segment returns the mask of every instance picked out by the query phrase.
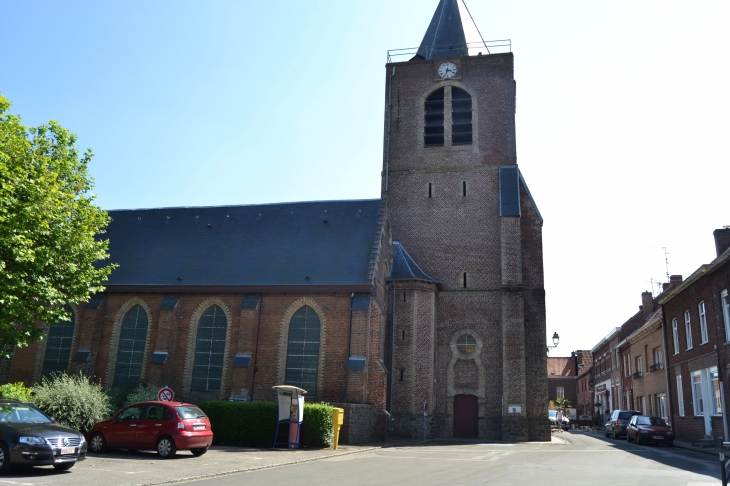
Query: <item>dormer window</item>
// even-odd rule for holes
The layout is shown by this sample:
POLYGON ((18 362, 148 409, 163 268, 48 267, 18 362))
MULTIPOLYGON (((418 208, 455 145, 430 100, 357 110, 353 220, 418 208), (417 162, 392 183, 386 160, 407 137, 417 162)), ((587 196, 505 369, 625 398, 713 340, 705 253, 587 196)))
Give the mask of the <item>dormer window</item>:
POLYGON ((424 142, 425 146, 444 146, 444 88, 440 88, 432 93, 426 100, 424 114, 424 142))

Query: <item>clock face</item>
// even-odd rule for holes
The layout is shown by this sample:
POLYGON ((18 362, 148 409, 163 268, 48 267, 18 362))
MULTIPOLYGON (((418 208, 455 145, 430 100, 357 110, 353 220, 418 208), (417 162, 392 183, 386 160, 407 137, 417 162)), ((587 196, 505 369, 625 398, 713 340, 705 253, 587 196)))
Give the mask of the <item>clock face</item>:
POLYGON ((441 64, 438 69, 438 73, 441 78, 452 78, 456 75, 457 67, 454 63, 450 62, 446 62, 441 64))

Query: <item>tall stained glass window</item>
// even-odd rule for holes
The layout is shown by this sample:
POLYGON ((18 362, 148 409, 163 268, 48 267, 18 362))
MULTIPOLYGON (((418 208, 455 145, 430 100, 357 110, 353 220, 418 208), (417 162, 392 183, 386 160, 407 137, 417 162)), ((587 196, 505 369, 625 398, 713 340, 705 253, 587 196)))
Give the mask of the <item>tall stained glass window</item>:
POLYGON ((310 306, 304 306, 297 311, 291 319, 289 326, 285 384, 296 386, 307 390, 309 396, 316 397, 319 358, 320 338, 320 320, 315 311, 310 306))
POLYGON ((143 307, 137 304, 132 307, 124 317, 121 325, 113 387, 127 387, 136 388, 140 383, 145 349, 148 329, 148 317, 143 307))
POLYGON ((218 305, 213 305, 204 312, 199 321, 198 325, 191 386, 191 391, 220 391, 221 386, 227 327, 227 319, 222 309, 218 305))
POLYGON ((71 347, 73 340, 75 324, 75 316, 70 306, 66 306, 65 309, 70 315, 70 321, 61 321, 50 326, 47 338, 47 344, 44 358, 42 376, 48 376, 54 373, 62 373, 67 371, 69 363, 71 347))

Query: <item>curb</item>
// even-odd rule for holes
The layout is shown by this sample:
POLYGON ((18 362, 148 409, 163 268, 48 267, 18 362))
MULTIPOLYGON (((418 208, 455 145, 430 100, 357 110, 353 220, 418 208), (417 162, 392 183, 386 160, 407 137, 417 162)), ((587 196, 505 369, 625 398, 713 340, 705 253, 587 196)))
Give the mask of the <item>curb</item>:
POLYGON ((207 474, 154 482, 140 483, 140 486, 149 486, 178 483, 199 480, 231 475, 239 473, 268 469, 277 467, 307 463, 330 458, 362 453, 380 449, 382 447, 369 447, 352 451, 347 451, 330 455, 297 460, 272 464, 244 468, 215 473, 207 474))

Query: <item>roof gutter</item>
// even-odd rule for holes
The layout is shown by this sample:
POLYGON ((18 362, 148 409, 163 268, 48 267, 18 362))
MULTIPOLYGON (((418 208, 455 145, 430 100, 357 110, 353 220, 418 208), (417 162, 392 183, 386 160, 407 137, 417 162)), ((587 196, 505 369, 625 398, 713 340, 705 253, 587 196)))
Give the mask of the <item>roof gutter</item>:
POLYGON ((237 293, 353 293, 361 293, 374 294, 376 289, 374 284, 345 284, 343 285, 105 285, 105 293, 155 293, 196 294, 237 293))

